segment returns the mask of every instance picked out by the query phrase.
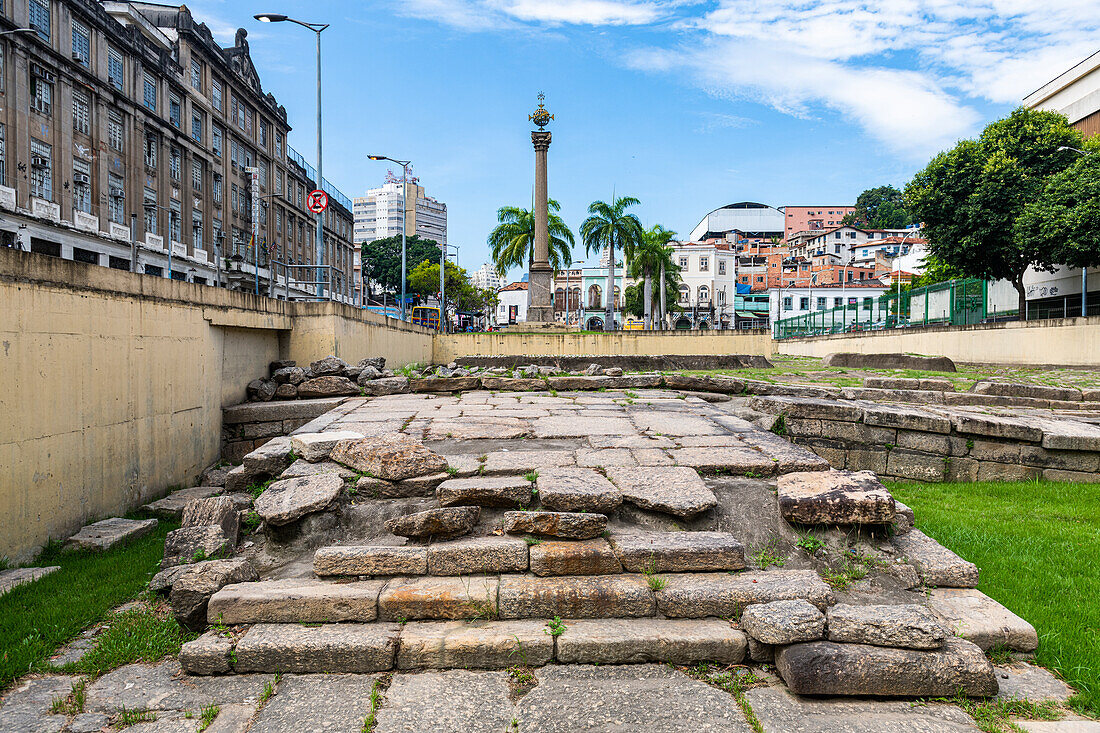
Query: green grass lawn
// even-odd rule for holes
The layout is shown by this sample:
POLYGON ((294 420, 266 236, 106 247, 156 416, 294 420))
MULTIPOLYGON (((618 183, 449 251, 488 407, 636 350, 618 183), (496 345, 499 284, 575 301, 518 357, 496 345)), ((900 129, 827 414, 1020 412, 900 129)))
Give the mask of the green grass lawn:
POLYGON ((61 646, 77 636, 82 630, 103 619, 109 610, 138 596, 156 571, 163 554, 165 534, 179 524, 161 521, 155 531, 127 545, 105 553, 47 551, 34 565, 59 565, 61 569, 39 580, 18 587, 0 597, 0 690, 4 689, 20 676, 36 669, 61 646))
POLYGON ((1070 704, 1081 713, 1100 717, 1100 485, 1046 482, 1001 483, 889 484, 894 495, 915 510, 917 527, 963 557, 977 564, 982 572, 978 588, 1036 626, 1040 641, 1036 661, 1057 672, 1080 692, 1070 704))

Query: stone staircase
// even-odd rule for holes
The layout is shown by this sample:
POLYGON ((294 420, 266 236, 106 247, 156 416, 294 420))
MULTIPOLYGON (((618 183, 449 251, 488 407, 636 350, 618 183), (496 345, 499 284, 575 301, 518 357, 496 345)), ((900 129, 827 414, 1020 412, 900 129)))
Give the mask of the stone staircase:
MULTIPOLYGON (((951 598, 953 616, 932 611, 936 599, 911 590, 922 584, 974 588, 978 570, 912 528, 912 515, 868 472, 837 471, 803 449, 702 403, 655 397, 635 411, 635 401, 594 395, 590 404, 620 408, 599 420, 579 416, 575 402, 539 395, 522 405, 501 404, 525 416, 502 416, 500 407, 464 408, 464 427, 480 436, 453 441, 468 452, 439 456, 407 435, 336 439, 337 431, 364 424, 368 407, 383 413, 385 397, 347 410, 319 433, 295 435, 297 462, 330 469, 283 474, 256 502, 269 544, 310 548, 300 561, 266 568, 263 578, 219 585, 204 608, 211 631, 184 645, 179 661, 190 674, 347 672, 463 668, 488 669, 561 663, 774 663, 792 692, 924 696, 991 695, 998 689, 992 666, 977 644, 966 640, 968 598, 951 598), (829 568, 809 553, 791 557, 789 567, 748 556, 746 536, 759 551, 761 522, 792 538, 812 527, 831 538, 830 558, 872 550, 874 584, 857 594, 826 582, 829 568), (535 437, 521 449, 476 453, 474 440, 490 440, 501 419, 532 420, 525 429, 535 437), (350 510, 378 519, 365 535, 347 533, 350 510), (600 433, 612 422, 641 427, 642 435, 600 433), (597 467, 581 465, 599 452, 597 467)), ((425 435, 451 432, 453 400, 427 418, 396 417, 425 435)), ((1031 637, 1018 637, 1015 649, 1030 652, 1031 637)), ((290 464, 289 446, 280 450, 280 467, 290 464)))

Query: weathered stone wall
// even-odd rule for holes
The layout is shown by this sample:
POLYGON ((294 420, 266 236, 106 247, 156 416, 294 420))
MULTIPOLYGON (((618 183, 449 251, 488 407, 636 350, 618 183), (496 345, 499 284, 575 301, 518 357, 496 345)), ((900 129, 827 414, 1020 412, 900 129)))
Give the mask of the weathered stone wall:
POLYGON ((959 363, 1086 366, 1100 365, 1100 317, 1070 318, 943 327, 897 329, 774 341, 777 354, 820 357, 839 352, 876 353, 905 353, 946 356, 959 363))
POLYGON ((1062 481, 1100 482, 1100 430, 1089 424, 1049 418, 1005 416, 968 411, 933 412, 907 406, 782 397, 757 397, 750 400, 753 409, 783 417, 781 431, 794 443, 808 447, 836 468, 873 471, 882 477, 931 482, 1012 481, 1039 479, 1062 481))
POLYGON ((394 365, 431 359, 432 333, 342 305, 287 302, 0 248, 0 369, 7 379, 0 400, 0 555, 22 561, 50 538, 64 537, 88 522, 144 504, 173 486, 192 485, 202 468, 216 461, 220 455, 222 407, 245 401, 247 382, 267 373, 273 359, 313 359, 331 353, 356 361, 365 356, 384 356, 394 365))
POLYGON ((767 331, 727 331, 665 331, 657 332, 623 331, 608 333, 550 332, 515 333, 505 332, 444 334, 436 337, 434 362, 446 364, 462 356, 537 356, 703 355, 736 354, 770 356, 773 352, 773 343, 767 331))
POLYGON ((265 403, 253 402, 231 406, 223 409, 221 459, 233 463, 239 463, 245 455, 274 437, 289 435, 293 431, 327 412, 343 402, 345 398, 321 398, 265 403))

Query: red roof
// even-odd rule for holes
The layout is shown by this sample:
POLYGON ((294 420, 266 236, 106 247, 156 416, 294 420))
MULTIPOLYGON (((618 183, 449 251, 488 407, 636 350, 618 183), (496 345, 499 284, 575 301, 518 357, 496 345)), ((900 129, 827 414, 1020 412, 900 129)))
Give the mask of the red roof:
POLYGON ((525 290, 529 289, 528 288, 528 283, 520 281, 512 283, 499 289, 498 292, 525 290))

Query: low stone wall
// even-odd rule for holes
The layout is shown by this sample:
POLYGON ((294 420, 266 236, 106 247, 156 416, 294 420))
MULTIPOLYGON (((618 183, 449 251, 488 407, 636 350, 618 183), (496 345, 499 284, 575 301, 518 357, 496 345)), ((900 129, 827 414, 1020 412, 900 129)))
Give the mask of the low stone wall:
POLYGON ((503 332, 440 334, 435 339, 434 362, 446 364, 464 356, 522 356, 527 358, 541 356, 596 356, 667 355, 671 354, 696 355, 739 354, 769 356, 774 353, 772 340, 768 331, 623 331, 607 333, 557 332, 543 333, 503 332))
POLYGON ((1092 317, 1003 322, 973 325, 893 329, 780 340, 774 342, 776 354, 819 357, 838 352, 879 353, 901 353, 945 356, 958 363, 1076 366, 1095 366, 1100 364, 1100 315, 1092 317))
POLYGON ((1038 479, 1061 481, 1100 482, 1100 428, 1088 423, 1050 417, 997 415, 958 409, 929 410, 901 405, 763 395, 749 400, 752 410, 783 417, 773 429, 824 458, 835 468, 873 471, 881 477, 930 482, 1015 481, 1038 479))
POLYGON ((666 355, 629 355, 539 356, 517 355, 495 356, 469 356, 457 357, 455 361, 459 366, 498 367, 514 368, 528 365, 551 366, 568 371, 581 371, 593 364, 603 367, 616 367, 629 371, 716 370, 720 369, 769 368, 773 366, 763 355, 680 355, 670 354, 666 355))
POLYGON ((255 402, 236 405, 223 409, 221 459, 232 463, 240 463, 244 455, 261 446, 272 438, 286 435, 339 405, 347 398, 309 399, 269 403, 255 402))

